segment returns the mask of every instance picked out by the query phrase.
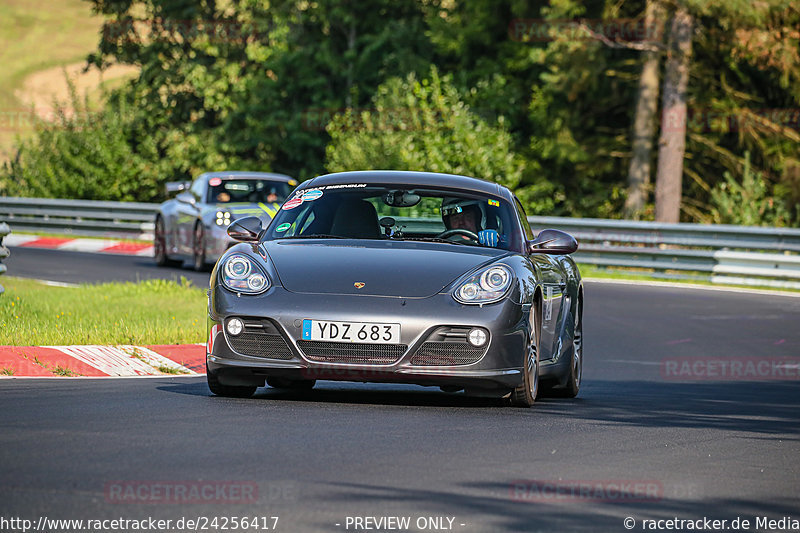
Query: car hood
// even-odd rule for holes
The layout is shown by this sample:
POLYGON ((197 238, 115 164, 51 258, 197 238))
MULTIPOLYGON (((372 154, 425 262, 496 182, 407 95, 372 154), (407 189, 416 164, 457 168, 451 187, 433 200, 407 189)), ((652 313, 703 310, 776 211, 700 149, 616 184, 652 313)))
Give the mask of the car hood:
POLYGON ((264 242, 263 246, 272 261, 282 285, 291 292, 311 294, 328 294, 420 298, 428 297, 440 292, 464 273, 509 254, 502 250, 453 244, 398 241, 333 241, 316 240, 278 240, 264 242), (364 283, 360 289, 355 286, 364 283))

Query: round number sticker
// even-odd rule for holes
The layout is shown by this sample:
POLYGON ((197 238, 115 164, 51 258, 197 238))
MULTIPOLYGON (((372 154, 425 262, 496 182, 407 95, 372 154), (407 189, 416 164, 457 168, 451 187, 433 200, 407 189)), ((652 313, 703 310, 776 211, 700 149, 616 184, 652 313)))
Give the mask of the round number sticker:
POLYGON ((318 189, 313 190, 304 191, 301 197, 304 201, 313 201, 318 199, 323 196, 323 192, 318 189))
POLYGON ((299 206, 303 203, 303 199, 301 198, 293 198, 295 199, 288 200, 282 207, 283 210, 288 210, 293 209, 299 206))

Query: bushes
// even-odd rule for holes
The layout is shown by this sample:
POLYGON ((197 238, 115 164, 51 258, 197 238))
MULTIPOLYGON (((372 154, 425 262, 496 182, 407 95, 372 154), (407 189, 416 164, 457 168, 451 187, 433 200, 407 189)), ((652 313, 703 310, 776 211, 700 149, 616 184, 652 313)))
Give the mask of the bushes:
POLYGON ((522 163, 513 150, 511 136, 504 126, 502 117, 493 126, 473 112, 463 103, 449 76, 441 77, 436 69, 432 67, 428 78, 419 81, 413 73, 404 79, 394 77, 379 87, 369 109, 352 109, 334 116, 327 129, 332 139, 326 150, 328 171, 387 169, 427 171, 467 175, 485 179, 513 188, 519 185, 522 173, 522 163))
POLYGON ((71 105, 56 105, 56 120, 52 122, 39 121, 36 127, 36 135, 31 139, 22 142, 15 158, 0 170, 0 194, 11 196, 43 197, 127 201, 158 201, 166 177, 154 146, 144 138, 134 140, 132 126, 134 115, 122 99, 111 102, 101 111, 91 111, 86 101, 80 102, 73 92, 71 105))

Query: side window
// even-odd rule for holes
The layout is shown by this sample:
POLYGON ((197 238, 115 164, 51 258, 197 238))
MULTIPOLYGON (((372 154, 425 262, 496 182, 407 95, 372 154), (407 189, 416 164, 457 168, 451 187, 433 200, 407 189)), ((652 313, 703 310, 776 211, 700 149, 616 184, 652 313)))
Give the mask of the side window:
POLYGON ((517 198, 515 196, 515 206, 518 213, 519 218, 526 236, 526 240, 533 240, 534 236, 526 216, 524 209, 517 198))
POLYGON ((206 180, 202 179, 197 179, 192 185, 189 192, 195 197, 198 202, 204 202, 205 200, 206 180))

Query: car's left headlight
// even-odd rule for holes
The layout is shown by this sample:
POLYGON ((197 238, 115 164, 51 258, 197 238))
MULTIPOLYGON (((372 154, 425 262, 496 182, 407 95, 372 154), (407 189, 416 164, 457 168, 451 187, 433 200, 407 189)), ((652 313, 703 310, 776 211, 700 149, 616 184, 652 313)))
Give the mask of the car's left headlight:
POLYGON ((269 279, 255 263, 253 260, 244 255, 238 254, 232 254, 225 259, 222 264, 220 277, 224 286, 232 291, 251 294, 257 294, 265 291, 270 288, 271 284, 269 279))
POLYGON ((217 212, 215 221, 216 225, 221 226, 227 226, 231 224, 231 216, 230 212, 221 210, 217 212))
POLYGON ((507 293, 512 284, 513 278, 513 274, 510 268, 504 265, 496 265, 478 272, 460 284, 454 292, 453 297, 459 302, 465 304, 485 304, 495 302, 501 300, 507 293))

